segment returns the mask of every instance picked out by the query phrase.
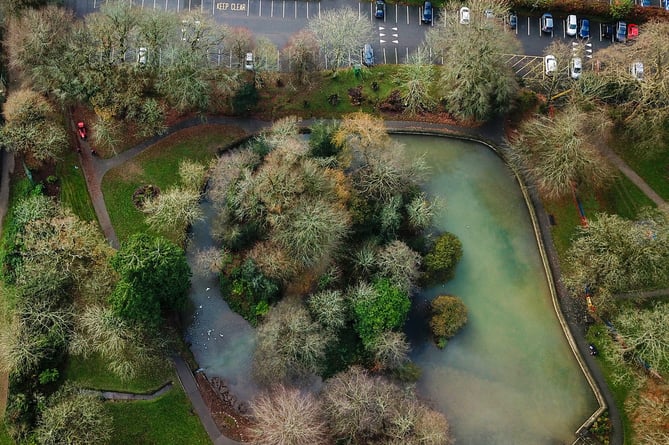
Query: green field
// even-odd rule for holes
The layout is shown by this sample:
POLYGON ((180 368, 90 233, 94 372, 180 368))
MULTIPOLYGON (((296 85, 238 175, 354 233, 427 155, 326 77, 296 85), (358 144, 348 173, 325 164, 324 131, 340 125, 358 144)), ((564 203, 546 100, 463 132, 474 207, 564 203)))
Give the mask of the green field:
POLYGON ((133 205, 132 196, 135 190, 142 185, 155 185, 164 190, 178 183, 178 168, 181 160, 187 159, 207 165, 221 149, 245 136, 244 131, 236 127, 217 125, 204 125, 194 129, 182 130, 149 147, 135 158, 108 172, 102 181, 102 190, 107 208, 118 238, 121 242, 136 232, 151 232, 145 221, 145 215, 133 205))
POLYGON ((114 432, 111 444, 118 445, 138 444, 147 445, 199 445, 212 444, 198 417, 193 411, 189 402, 180 384, 176 382, 175 387, 167 393, 157 399, 149 401, 119 402, 106 402, 106 406, 110 415, 113 419, 114 432))

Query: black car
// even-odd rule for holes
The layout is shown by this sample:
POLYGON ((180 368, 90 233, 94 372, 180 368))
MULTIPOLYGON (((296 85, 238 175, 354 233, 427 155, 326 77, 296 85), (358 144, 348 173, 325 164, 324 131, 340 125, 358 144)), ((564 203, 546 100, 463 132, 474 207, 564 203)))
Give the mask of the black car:
POLYGON ((375 15, 376 18, 383 19, 385 15, 385 1, 383 0, 376 0, 376 4, 375 15))
POLYGON ((601 25, 602 33, 602 38, 605 39, 612 39, 613 33, 613 27, 609 24, 603 24, 601 25))

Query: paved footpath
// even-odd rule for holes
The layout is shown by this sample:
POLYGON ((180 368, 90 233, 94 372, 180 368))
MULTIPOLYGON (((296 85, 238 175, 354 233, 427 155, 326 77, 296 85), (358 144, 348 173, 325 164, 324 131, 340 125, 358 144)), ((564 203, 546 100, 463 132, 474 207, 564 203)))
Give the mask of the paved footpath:
MULTIPOLYGON (((108 214, 101 189, 102 180, 106 172, 126 162, 163 138, 182 129, 193 127, 205 123, 235 125, 252 134, 270 126, 272 123, 251 119, 216 117, 198 118, 186 120, 170 128, 166 134, 149 140, 110 159, 101 159, 91 155, 90 147, 87 142, 83 142, 81 155, 82 165, 87 185, 99 223, 106 238, 113 247, 118 248, 119 244, 108 214)), ((397 121, 386 121, 386 125, 390 132, 441 135, 447 135, 487 142, 498 149, 505 146, 502 120, 474 128, 459 127, 453 125, 419 122, 397 121)), ((191 371, 181 358, 174 356, 173 360, 184 389, 214 444, 221 445, 233 445, 238 443, 221 435, 206 405, 203 400, 191 371)), ((561 282, 557 255, 550 234, 550 224, 547 213, 535 193, 530 190, 550 265, 555 280, 560 302, 567 302, 570 298, 561 282)), ((612 424, 612 445, 622 445, 624 441, 621 418, 612 395, 599 368, 593 357, 583 353, 583 357, 607 403, 612 424)), ((667 204, 609 148, 602 148, 603 154, 652 200, 662 208, 667 208, 667 204)), ((0 181, 0 227, 8 206, 9 178, 10 166, 13 166, 13 158, 4 153, 0 181)), ((587 346, 583 333, 583 327, 577 317, 565 310, 565 304, 561 304, 571 331, 581 351, 586 351, 587 346)), ((307 126, 313 121, 302 121, 302 126, 307 126)))

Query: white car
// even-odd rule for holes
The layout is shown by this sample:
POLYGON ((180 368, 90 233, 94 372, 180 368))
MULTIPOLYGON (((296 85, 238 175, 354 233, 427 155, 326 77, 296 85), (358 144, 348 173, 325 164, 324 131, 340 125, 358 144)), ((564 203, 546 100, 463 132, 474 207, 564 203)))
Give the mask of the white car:
POLYGON ((547 55, 544 57, 544 61, 545 73, 548 76, 552 76, 557 70, 557 63, 556 59, 554 55, 547 55))
POLYGON ((137 60, 140 65, 145 65, 147 61, 147 48, 145 47, 140 47, 138 51, 137 60))
POLYGON ((245 63, 244 65, 245 69, 249 71, 253 71, 254 67, 253 53, 251 52, 247 52, 245 58, 245 63))
POLYGON ((567 16, 566 25, 566 35, 568 36, 575 37, 577 33, 578 25, 577 19, 576 15, 569 15, 567 16))
POLYGON ((630 68, 630 72, 635 79, 639 81, 643 81, 644 70, 644 66, 642 62, 636 62, 632 64, 630 68))
POLYGON ((582 62, 581 58, 577 57, 575 57, 571 59, 570 64, 570 77, 575 80, 579 79, 581 75, 582 71, 582 62))
POLYGON ((468 25, 470 22, 470 9, 466 7, 461 7, 459 13, 459 20, 460 24, 463 24, 468 25))

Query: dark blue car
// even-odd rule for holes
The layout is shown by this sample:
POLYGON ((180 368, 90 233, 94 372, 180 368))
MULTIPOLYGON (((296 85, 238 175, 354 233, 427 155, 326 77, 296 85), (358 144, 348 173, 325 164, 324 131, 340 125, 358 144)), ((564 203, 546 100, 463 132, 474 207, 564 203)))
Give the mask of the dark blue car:
POLYGON ((376 4, 375 15, 376 18, 383 19, 385 15, 385 1, 383 0, 376 0, 376 4))
POLYGON ((426 1, 424 4, 422 22, 428 24, 426 23, 431 23, 433 19, 433 10, 432 5, 430 1, 426 1))
POLYGON ((582 19, 580 28, 579 33, 579 37, 583 39, 588 39, 590 36, 590 29, 589 20, 587 19, 582 19))

